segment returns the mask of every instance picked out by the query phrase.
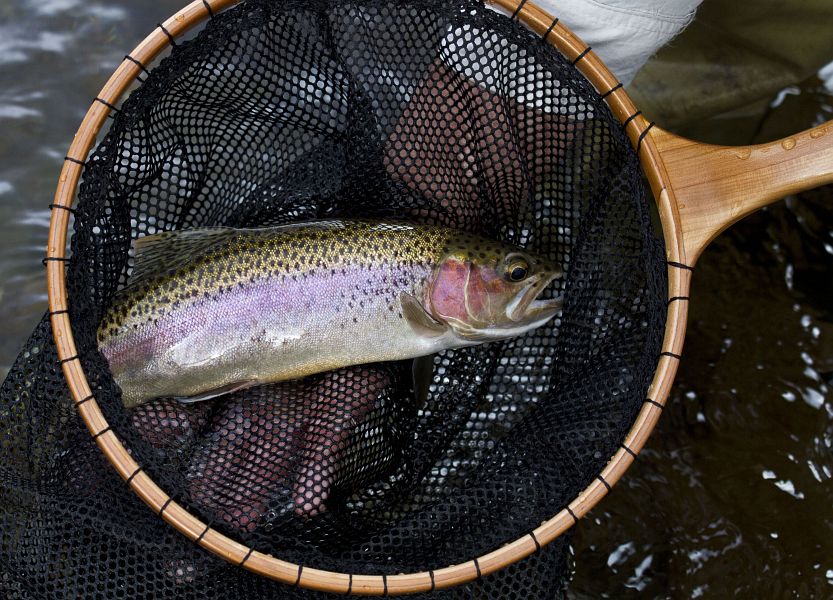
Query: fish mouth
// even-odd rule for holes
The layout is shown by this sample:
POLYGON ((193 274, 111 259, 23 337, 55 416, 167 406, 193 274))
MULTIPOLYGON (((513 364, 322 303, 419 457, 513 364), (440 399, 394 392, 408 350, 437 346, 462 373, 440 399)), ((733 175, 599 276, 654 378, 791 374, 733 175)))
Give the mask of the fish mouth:
POLYGON ((500 324, 494 324, 487 327, 477 327, 467 323, 456 322, 452 327, 459 338, 470 343, 477 343, 508 338, 523 334, 544 324, 556 315, 561 309, 563 302, 562 298, 544 299, 539 297, 551 282, 562 275, 561 270, 553 269, 543 273, 533 276, 505 309, 505 315, 500 324))
POLYGON ((525 292, 519 295, 517 300, 508 307, 507 315, 513 322, 545 322, 554 316, 563 306, 563 298, 543 299, 539 297, 549 285, 562 274, 559 270, 551 273, 538 275, 529 285, 525 292))

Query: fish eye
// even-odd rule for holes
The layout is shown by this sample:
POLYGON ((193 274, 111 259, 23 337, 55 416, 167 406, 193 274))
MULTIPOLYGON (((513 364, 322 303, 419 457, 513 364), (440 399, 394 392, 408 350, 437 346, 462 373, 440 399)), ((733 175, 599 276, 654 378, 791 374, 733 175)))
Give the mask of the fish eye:
POLYGON ((505 272, 505 276, 508 281, 515 282, 521 281, 527 277, 529 273, 529 263, 524 259, 520 257, 512 257, 507 263, 505 272))

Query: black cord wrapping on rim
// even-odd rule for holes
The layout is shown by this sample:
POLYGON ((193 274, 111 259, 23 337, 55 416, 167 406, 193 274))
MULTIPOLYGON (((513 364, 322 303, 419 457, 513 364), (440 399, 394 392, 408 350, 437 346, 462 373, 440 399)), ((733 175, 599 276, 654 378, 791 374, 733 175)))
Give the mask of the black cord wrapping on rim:
POLYGON ((70 262, 71 259, 66 257, 45 257, 47 258, 43 258, 41 262, 45 267, 47 264, 47 262, 62 262, 66 263, 70 262))
POLYGON ((76 214, 76 210, 74 208, 58 204, 52 203, 51 202, 48 206, 49 210, 59 209, 64 210, 74 215, 76 214))
POLYGON ((512 20, 516 20, 520 12, 528 0, 521 0, 513 13, 512 12, 511 18, 512 20))
POLYGON ((607 490, 609 493, 612 489, 612 486, 607 482, 601 474, 596 475, 596 479, 600 481, 604 486, 607 490))
POLYGON ((570 63, 574 66, 580 61, 590 52, 592 48, 591 46, 588 46, 570 63))
POLYGON ((541 551, 542 547, 535 534, 533 530, 532 532, 529 533, 529 535, 532 539, 535 545, 536 551, 541 551))
POLYGON ((638 140, 636 148, 637 155, 640 152, 642 143, 644 139, 652 128, 653 128, 655 124, 652 120, 647 126, 640 134, 638 140))
POLYGON ((297 588, 300 584, 301 579, 303 570, 304 569, 303 565, 299 565, 296 580, 293 585, 297 588))
POLYGON ((635 459, 636 459, 638 455, 629 447, 624 443, 624 442, 619 445, 623 449, 630 455, 635 459))
POLYGON ((142 466, 138 466, 135 471, 125 480, 127 485, 129 486, 134 478, 141 472, 142 472, 142 466))
POLYGON ((111 431, 111 426, 108 425, 108 426, 103 429, 92 436, 93 440, 97 439, 108 432, 111 431))
POLYGON ((75 406, 78 407, 89 401, 94 399, 94 395, 90 394, 82 399, 75 403, 75 406))
POLYGON ((202 0, 202 2, 206 9, 208 13, 210 18, 213 19, 215 15, 213 10, 209 3, 208 4, 207 0, 202 0))
POLYGON ((579 519, 569 505, 568 504, 565 508, 570 515, 573 519, 576 525, 579 521, 579 519))
POLYGON ((86 162, 73 158, 69 156, 64 156, 64 160, 81 166, 84 167, 86 166, 86 162))
POLYGON ((170 504, 174 501, 172 497, 168 497, 168 498, 163 504, 160 509, 158 513, 159 516, 162 516, 170 504))
POLYGON ((66 309, 59 309, 61 310, 50 311, 47 313, 51 316, 53 316, 63 314, 68 314, 70 310, 66 309))
POLYGON ((349 572, 348 577, 349 575, 348 587, 345 593, 345 595, 350 595, 352 591, 353 581, 353 574, 349 572))
POLYGON ((694 268, 690 266, 686 265, 682 263, 671 261, 667 261, 667 265, 677 268, 694 272, 694 268))
POLYGON ((618 90, 624 88, 623 83, 619 82, 614 86, 604 93, 601 96, 602 99, 606 99, 609 96, 614 93, 618 90))
POLYGON ((122 111, 117 107, 109 102, 99 97, 95 97, 94 101, 100 103, 108 108, 112 111, 118 113, 122 111))
POLYGON ((548 37, 559 22, 559 18, 557 16, 552 22, 542 37, 542 41, 546 42, 548 39, 548 37))
POLYGON ((156 26, 163 31, 168 38, 172 46, 176 48, 177 44, 174 38, 170 32, 160 23, 156 26))
POLYGON ((242 567, 250 557, 254 551, 254 547, 249 547, 249 549, 247 553, 243 558, 238 565, 238 567, 242 567))
POLYGON ((388 590, 387 575, 383 573, 382 577, 383 583, 383 592, 382 596, 385 597, 389 596, 388 595, 388 590))
MULTIPOLYGON (((129 54, 124 56, 124 60, 130 61, 141 69, 144 73, 149 76, 150 72, 145 66, 145 65, 130 55, 129 54)), ((136 78, 140 83, 144 83, 146 81, 146 77, 137 76, 136 78)))
POLYGON ((58 365, 62 365, 68 362, 70 362, 76 360, 80 360, 79 354, 78 356, 77 354, 72 356, 58 361, 58 365))
POLYGON ((128 54, 124 56, 124 59, 130 61, 141 69, 144 73, 149 75, 151 73, 144 64, 130 55, 128 54))
POLYGON ((675 296, 668 299, 667 304, 669 305, 676 301, 689 301, 691 297, 687 296, 675 296))
POLYGON ((198 545, 206 534, 211 529, 211 525, 209 523, 205 528, 194 541, 195 544, 198 545))
POLYGON ((673 358, 679 360, 681 359, 681 355, 677 354, 668 351, 665 351, 661 352, 660 356, 665 356, 673 358))
POLYGON ((626 130, 629 124, 635 119, 642 114, 641 111, 637 110, 634 114, 630 115, 622 124, 622 130, 626 130))
POLYGON ((647 403, 651 404, 656 407, 658 407, 661 411, 665 408, 663 404, 661 404, 650 398, 646 398, 645 403, 647 403))
POLYGON ((476 571, 477 575, 477 579, 483 578, 482 577, 482 575, 478 559, 474 557, 473 561, 476 571))

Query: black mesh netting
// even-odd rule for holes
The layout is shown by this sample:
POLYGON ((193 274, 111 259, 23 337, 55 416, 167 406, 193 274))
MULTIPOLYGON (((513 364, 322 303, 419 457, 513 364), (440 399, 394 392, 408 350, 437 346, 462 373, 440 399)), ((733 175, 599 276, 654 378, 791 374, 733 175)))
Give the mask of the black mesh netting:
MULTIPOLYGON (((623 439, 643 401, 659 352, 665 315, 663 250, 652 229, 637 160, 620 126, 598 95, 567 60, 521 25, 472 1, 429 0, 348 2, 251 0, 214 18, 195 40, 179 44, 125 102, 83 171, 68 273, 70 315, 84 370, 110 425, 148 475, 193 513, 244 544, 303 565, 347 572, 376 574, 421 571, 469 560, 527 533, 565 506, 594 478, 623 439), (384 217, 445 224, 525 246, 559 261, 567 272, 559 287, 566 301, 561 317, 519 339, 439 354, 414 387, 410 362, 361 366, 252 390, 190 407, 163 399, 128 412, 95 344, 97 322, 131 271, 130 240, 159 231, 206 226, 255 227, 326 217, 384 217)), ((274 598, 314 596, 236 568, 195 546, 149 510, 105 461, 71 404, 46 319, 38 326, 1 388, 0 413, 3 435, 0 480, 0 589, 4 598, 274 598)), ((557 596, 570 572, 566 536, 515 566, 439 596, 520 599, 557 596)))

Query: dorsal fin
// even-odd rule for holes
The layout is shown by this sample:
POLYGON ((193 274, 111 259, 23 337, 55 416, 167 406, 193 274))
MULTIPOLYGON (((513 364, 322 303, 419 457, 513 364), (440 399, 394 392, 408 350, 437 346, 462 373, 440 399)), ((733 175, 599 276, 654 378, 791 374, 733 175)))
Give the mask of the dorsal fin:
POLYGON ((131 286, 168 270, 178 268, 227 241, 237 230, 225 227, 208 227, 204 228, 163 232, 138 238, 132 243, 134 254, 134 265, 130 281, 131 286))

